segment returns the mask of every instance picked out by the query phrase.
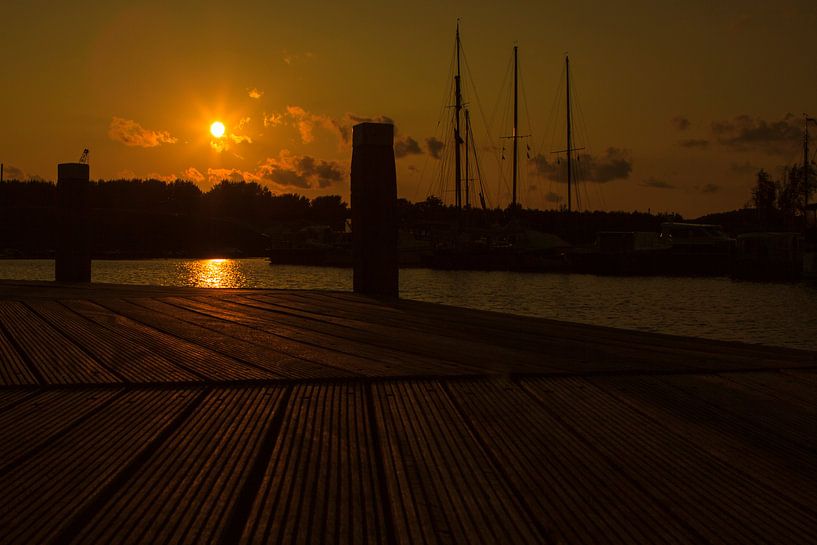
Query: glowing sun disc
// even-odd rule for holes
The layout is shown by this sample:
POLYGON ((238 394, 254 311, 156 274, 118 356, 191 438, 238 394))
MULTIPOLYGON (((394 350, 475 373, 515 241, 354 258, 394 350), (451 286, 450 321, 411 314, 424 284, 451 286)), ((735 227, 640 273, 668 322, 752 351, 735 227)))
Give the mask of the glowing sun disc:
POLYGON ((225 131, 225 127, 223 123, 219 121, 216 121, 211 124, 210 129, 211 134, 216 138, 220 138, 224 135, 225 131))

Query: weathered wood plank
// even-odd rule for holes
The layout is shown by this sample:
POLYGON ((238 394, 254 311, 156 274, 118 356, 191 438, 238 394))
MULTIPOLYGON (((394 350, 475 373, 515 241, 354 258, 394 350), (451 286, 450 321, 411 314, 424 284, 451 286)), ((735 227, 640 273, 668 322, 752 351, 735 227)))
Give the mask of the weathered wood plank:
POLYGON ((10 465, 28 456, 30 452, 38 447, 54 441, 56 437, 67 432, 85 417, 102 408, 113 399, 117 392, 113 390, 101 390, 90 389, 79 391, 56 391, 46 392, 31 397, 0 414, 0 474, 5 473, 10 465))
POLYGON ((700 542, 701 538, 618 470, 615 463, 606 459, 558 418, 533 401, 523 388, 511 381, 499 379, 492 381, 453 382, 446 385, 446 389, 469 423, 471 428, 492 454, 492 458, 501 469, 534 517, 548 530, 553 542, 594 545, 624 543, 663 544, 700 542))
POLYGON ((375 452, 369 426, 369 417, 362 387, 340 383, 331 385, 306 385, 296 387, 289 401, 280 437, 264 471, 264 478, 241 540, 242 544, 287 543, 307 543, 347 544, 387 543, 383 507, 376 471, 375 452))
POLYGON ((125 382, 179 382, 194 381, 198 379, 197 375, 175 365, 166 359, 152 352, 144 346, 71 311, 63 305, 55 301, 36 300, 28 303, 35 312, 79 346, 107 368, 121 376, 125 382))
POLYGON ((217 305, 210 301, 197 298, 172 301, 176 304, 249 326, 271 334, 279 335, 311 346, 328 347, 343 354, 357 357, 353 371, 370 376, 387 376, 417 374, 455 374, 463 372, 461 366, 444 361, 417 357, 411 357, 399 352, 375 347, 340 336, 331 330, 315 331, 304 323, 292 323, 259 309, 253 310, 249 307, 221 300, 217 305))
POLYGON ((95 415, 15 468, 13 472, 0 476, 0 522, 3 532, 3 543, 27 545, 34 543, 66 542, 63 534, 74 518, 89 510, 94 511, 96 498, 122 473, 129 470, 129 464, 163 432, 196 396, 189 392, 137 391, 122 395, 104 411, 95 415))
POLYGON ((374 385, 374 399, 378 433, 382 438, 385 474, 397 538, 399 543, 544 543, 548 538, 539 529, 535 520, 521 508, 519 500, 460 418, 437 382, 401 382, 374 385))
POLYGON ((324 354, 298 343, 282 337, 267 334, 241 324, 216 318, 211 315, 172 305, 173 300, 152 300, 140 299, 132 301, 137 304, 187 323, 201 326, 211 331, 214 341, 233 354, 284 377, 293 378, 321 378, 351 376, 353 373, 331 366, 315 362, 324 360, 324 354))
POLYGON ((12 385, 33 384, 37 384, 37 378, 25 363, 22 357, 14 347, 10 337, 5 332, 0 322, 0 385, 12 385))
POLYGON ((122 538, 121 529, 127 528, 127 543, 209 544, 217 542, 231 512, 237 493, 247 478, 265 431, 278 407, 283 389, 245 389, 215 390, 208 393, 199 406, 152 455, 132 478, 123 483, 110 500, 98 509, 71 542, 79 544, 114 543, 122 538))
POLYGON ((0 320, 5 330, 9 332, 26 355, 26 359, 34 365, 38 374, 49 383, 64 384, 91 383, 112 383, 121 382, 121 378, 95 360, 39 317, 22 303, 11 301, 0 301, 0 320))
POLYGON ((281 298, 277 297, 275 302, 253 297, 233 296, 228 300, 271 312, 273 316, 283 319, 307 320, 304 324, 319 323, 315 326, 317 331, 324 331, 323 323, 336 327, 338 335, 371 345, 422 357, 444 359, 460 365, 464 372, 475 371, 502 373, 540 373, 566 371, 566 367, 559 368, 550 366, 546 355, 534 351, 526 351, 496 346, 487 339, 472 337, 466 346, 461 340, 438 334, 443 328, 441 323, 434 331, 418 332, 402 324, 388 324, 374 317, 364 315, 336 317, 320 312, 306 303, 296 307, 292 302, 288 305, 278 302, 281 298))
POLYGON ((121 315, 91 301, 79 300, 66 300, 66 305, 79 314, 144 347, 188 372, 197 376, 200 380, 225 381, 241 379, 255 379, 268 376, 237 361, 196 344, 156 329, 140 322, 121 315))
POLYGON ((533 379, 523 383, 546 409, 553 412, 611 461, 615 461, 627 477, 652 495, 655 500, 711 543, 763 542, 776 543, 810 543, 817 525, 817 518, 775 490, 766 486, 750 475, 710 455, 698 445, 625 405, 586 381, 578 379, 533 379))
MULTIPOLYGON (((695 444, 712 456, 752 477, 803 508, 813 510, 817 503, 817 465, 810 462, 814 456, 800 449, 787 447, 786 442, 756 426, 749 424, 734 416, 673 386, 670 377, 623 377, 619 378, 593 378, 592 383, 665 428, 695 444)), ((738 378, 742 375, 730 375, 729 379, 738 378)))

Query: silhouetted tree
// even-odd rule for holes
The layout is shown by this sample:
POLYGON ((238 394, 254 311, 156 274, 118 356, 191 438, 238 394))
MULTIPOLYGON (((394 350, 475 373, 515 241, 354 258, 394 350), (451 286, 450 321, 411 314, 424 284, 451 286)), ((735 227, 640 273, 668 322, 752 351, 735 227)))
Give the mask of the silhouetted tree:
POLYGON ((323 223, 336 230, 342 230, 350 213, 347 203, 343 202, 341 197, 337 195, 330 195, 316 197, 311 201, 309 218, 313 223, 323 223))
POLYGON ((777 208, 778 192, 778 185, 774 182, 769 174, 765 170, 761 169, 757 174, 756 184, 752 191, 751 203, 757 211, 759 220, 766 230, 769 228, 769 223, 775 220, 778 214, 777 208))

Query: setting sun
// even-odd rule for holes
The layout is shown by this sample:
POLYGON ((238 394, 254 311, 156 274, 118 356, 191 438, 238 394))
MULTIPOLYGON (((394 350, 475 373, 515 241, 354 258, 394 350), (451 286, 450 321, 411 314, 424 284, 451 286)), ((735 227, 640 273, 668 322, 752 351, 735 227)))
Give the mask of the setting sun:
POLYGON ((220 138, 224 135, 225 131, 225 127, 223 123, 219 121, 216 121, 211 124, 210 129, 211 134, 216 138, 220 138))

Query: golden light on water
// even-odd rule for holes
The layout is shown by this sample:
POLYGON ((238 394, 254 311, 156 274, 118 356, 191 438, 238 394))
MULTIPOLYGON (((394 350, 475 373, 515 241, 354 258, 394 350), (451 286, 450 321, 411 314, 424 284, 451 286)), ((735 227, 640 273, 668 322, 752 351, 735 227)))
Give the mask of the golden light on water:
POLYGON ((197 287, 216 288, 238 288, 246 285, 246 279, 239 266, 238 261, 231 259, 207 259, 187 262, 182 265, 185 285, 197 287))

